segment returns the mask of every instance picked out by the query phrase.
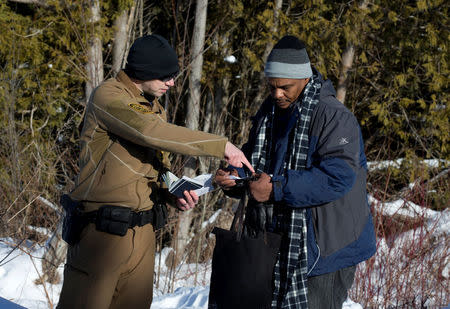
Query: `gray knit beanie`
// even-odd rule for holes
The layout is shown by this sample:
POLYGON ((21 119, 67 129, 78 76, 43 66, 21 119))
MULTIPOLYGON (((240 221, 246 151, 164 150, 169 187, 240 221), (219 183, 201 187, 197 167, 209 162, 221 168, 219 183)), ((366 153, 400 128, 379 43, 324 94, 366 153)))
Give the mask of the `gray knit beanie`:
POLYGON ((304 42, 293 36, 284 36, 274 47, 268 57, 265 67, 265 76, 271 78, 279 78, 302 79, 308 78, 312 76, 312 71, 310 62, 304 42))

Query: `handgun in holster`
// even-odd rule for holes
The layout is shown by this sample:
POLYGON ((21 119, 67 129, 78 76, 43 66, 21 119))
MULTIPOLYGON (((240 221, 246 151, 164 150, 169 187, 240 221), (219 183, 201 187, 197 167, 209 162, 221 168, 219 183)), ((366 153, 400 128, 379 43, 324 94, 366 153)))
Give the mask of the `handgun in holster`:
POLYGON ((90 220, 86 220, 86 217, 82 215, 81 210, 82 204, 78 201, 72 200, 69 195, 65 194, 60 197, 60 203, 64 210, 64 215, 62 233, 62 239, 72 246, 79 242, 81 233, 84 228, 88 225, 89 221, 90 220))

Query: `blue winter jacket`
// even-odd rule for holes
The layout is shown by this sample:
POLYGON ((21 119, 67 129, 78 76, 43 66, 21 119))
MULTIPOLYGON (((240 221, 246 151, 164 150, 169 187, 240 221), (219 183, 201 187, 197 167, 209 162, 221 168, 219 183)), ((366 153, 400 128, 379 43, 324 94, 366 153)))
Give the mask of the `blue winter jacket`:
MULTIPOLYGON (((274 141, 275 157, 271 159, 276 161, 272 173, 275 206, 282 204, 292 207, 307 208, 308 263, 308 276, 315 276, 336 271, 343 268, 355 265, 371 257, 377 251, 373 223, 367 199, 366 184, 367 167, 361 130, 354 115, 341 103, 335 97, 336 93, 330 81, 324 81, 320 75, 322 84, 319 102, 313 112, 309 134, 310 140, 306 169, 298 171, 289 169, 285 174, 281 168, 288 146, 290 125, 279 140, 274 141)), ((257 133, 265 115, 271 111, 273 102, 270 96, 262 105, 257 113, 252 119, 253 124, 248 141, 243 147, 243 151, 249 159, 253 150, 257 133)), ((293 117, 298 117, 298 113, 293 113, 293 117)))

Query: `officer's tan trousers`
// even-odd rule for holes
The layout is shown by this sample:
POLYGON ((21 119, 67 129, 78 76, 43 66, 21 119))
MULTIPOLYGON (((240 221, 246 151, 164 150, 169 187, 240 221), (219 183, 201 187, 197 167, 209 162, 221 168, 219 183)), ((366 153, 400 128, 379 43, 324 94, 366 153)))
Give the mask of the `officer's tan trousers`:
POLYGON ((80 242, 68 249, 67 261, 64 271, 64 280, 59 302, 57 308, 93 308, 97 309, 108 308, 150 308, 152 300, 155 242, 155 236, 152 225, 148 224, 142 227, 137 227, 128 230, 127 234, 123 237, 97 231, 94 224, 89 224, 83 231, 80 242))

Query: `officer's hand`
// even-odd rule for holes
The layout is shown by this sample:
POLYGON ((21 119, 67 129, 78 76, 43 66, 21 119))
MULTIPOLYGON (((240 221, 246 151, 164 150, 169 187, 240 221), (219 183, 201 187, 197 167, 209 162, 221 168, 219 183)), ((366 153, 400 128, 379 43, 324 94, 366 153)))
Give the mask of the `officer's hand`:
POLYGON ((267 174, 266 173, 262 173, 257 180, 249 182, 249 189, 252 196, 256 201, 261 202, 265 202, 269 200, 272 194, 273 190, 273 185, 271 181, 271 177, 267 174))
POLYGON ((199 198, 197 194, 193 190, 189 191, 185 190, 183 194, 184 194, 184 198, 177 198, 176 202, 176 206, 181 210, 186 211, 191 209, 195 207, 195 206, 198 202, 199 198))
POLYGON ((230 179, 229 177, 230 175, 237 176, 238 176, 238 173, 236 169, 226 170, 228 169, 218 169, 215 175, 215 176, 214 180, 216 184, 222 188, 222 189, 227 190, 236 185, 236 183, 234 179, 230 179))
POLYGON ((225 152, 224 157, 228 164, 241 168, 243 164, 247 166, 252 173, 254 173, 255 172, 249 161, 247 159, 241 150, 239 149, 231 143, 227 141, 225 148, 225 152))

